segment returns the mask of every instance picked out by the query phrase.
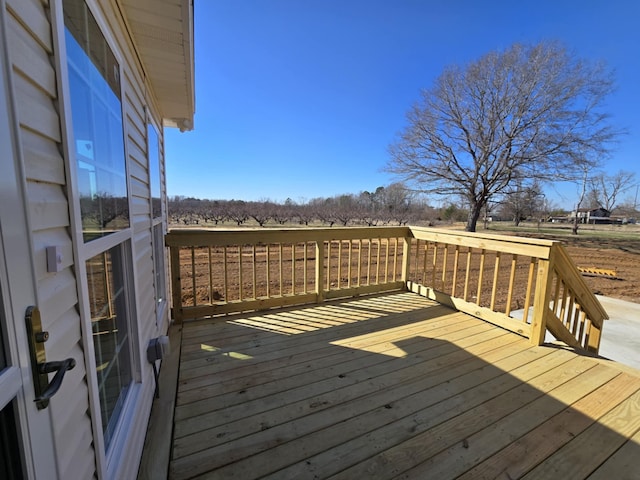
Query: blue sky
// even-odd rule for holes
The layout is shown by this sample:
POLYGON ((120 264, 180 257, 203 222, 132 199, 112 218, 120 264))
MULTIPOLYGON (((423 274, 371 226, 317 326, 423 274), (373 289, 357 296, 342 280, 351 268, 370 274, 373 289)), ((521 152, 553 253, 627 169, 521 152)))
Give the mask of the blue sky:
MULTIPOLYGON (((196 105, 195 131, 183 133, 173 129, 166 129, 167 194, 204 198, 282 201, 288 197, 298 201, 372 189, 397 180, 382 170, 388 159, 388 146, 406 124, 404 116, 423 88, 428 88, 448 64, 465 64, 492 50, 505 48, 516 42, 532 43, 548 39, 561 41, 583 59, 603 60, 615 70, 618 89, 607 103, 615 125, 628 131, 607 163, 608 171, 633 170, 640 177, 640 3, 636 0, 541 0, 537 1, 483 0, 195 0, 196 105)), ((550 189, 550 197, 568 209, 575 200, 576 188, 572 184, 550 189)))

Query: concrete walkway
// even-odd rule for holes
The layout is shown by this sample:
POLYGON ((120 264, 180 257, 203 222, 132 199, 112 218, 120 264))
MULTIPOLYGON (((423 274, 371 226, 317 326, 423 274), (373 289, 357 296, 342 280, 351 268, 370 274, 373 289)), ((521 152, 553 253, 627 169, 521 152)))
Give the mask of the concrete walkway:
POLYGON ((599 352, 600 356, 619 362, 640 370, 640 304, 602 296, 596 296, 610 317, 605 323, 599 352))
MULTIPOLYGON (((599 356, 627 365, 640 371, 640 304, 598 295, 596 296, 610 317, 605 322, 599 352, 599 356)), ((522 319, 523 309, 511 312, 511 317, 522 319)), ((550 343, 556 341, 555 337, 547 331, 544 341, 550 343)), ((531 308, 530 318, 533 313, 531 308)))

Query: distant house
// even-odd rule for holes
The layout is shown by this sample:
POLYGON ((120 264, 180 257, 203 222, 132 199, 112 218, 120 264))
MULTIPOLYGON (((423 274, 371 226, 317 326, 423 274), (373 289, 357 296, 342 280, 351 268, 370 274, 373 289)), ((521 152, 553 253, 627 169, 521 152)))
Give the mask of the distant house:
POLYGON ((599 207, 594 209, 578 209, 577 212, 575 210, 570 213, 569 218, 570 221, 573 221, 577 215, 579 223, 591 224, 602 223, 611 223, 611 212, 604 208, 599 207))
POLYGON ((145 352, 151 341, 167 332, 169 322, 168 293, 168 263, 164 241, 167 224, 163 127, 191 130, 194 113, 193 0, 0 0, 0 283, 0 479, 136 479, 155 389, 154 370, 145 352))

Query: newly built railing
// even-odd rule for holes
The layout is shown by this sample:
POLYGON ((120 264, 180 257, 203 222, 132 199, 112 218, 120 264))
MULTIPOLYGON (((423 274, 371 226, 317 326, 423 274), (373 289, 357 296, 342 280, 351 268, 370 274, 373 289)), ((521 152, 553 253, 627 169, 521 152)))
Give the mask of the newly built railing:
POLYGON ((166 243, 171 253, 173 314, 176 321, 242 311, 257 310, 289 305, 321 302, 326 299, 395 290, 408 289, 530 338, 533 343, 542 344, 547 329, 557 338, 572 346, 598 352, 602 324, 607 315, 560 244, 550 241, 414 227, 371 227, 367 228, 201 230, 173 230, 166 235, 166 243))

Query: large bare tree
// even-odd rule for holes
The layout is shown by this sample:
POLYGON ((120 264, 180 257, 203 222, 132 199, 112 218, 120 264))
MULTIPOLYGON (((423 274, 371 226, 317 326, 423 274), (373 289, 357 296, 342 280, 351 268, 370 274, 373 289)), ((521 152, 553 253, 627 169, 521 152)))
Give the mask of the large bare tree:
POLYGON ((620 195, 628 191, 635 186, 635 173, 627 171, 621 170, 612 175, 607 175, 603 173, 597 175, 591 179, 591 188, 590 193, 595 203, 599 206, 606 209, 611 213, 617 205, 620 195))
POLYGON ((408 112, 408 125, 390 149, 391 157, 386 169, 425 192, 444 195, 462 194, 470 204, 466 230, 473 231, 483 208, 492 197, 504 194, 515 180, 524 186, 528 182, 571 178, 582 171, 581 164, 603 158, 617 133, 609 123, 608 115, 602 111, 603 101, 613 88, 613 74, 602 64, 579 60, 558 43, 544 43, 534 45, 514 45, 503 51, 490 53, 464 67, 454 66, 446 68, 431 88, 423 90, 420 100, 408 112))

